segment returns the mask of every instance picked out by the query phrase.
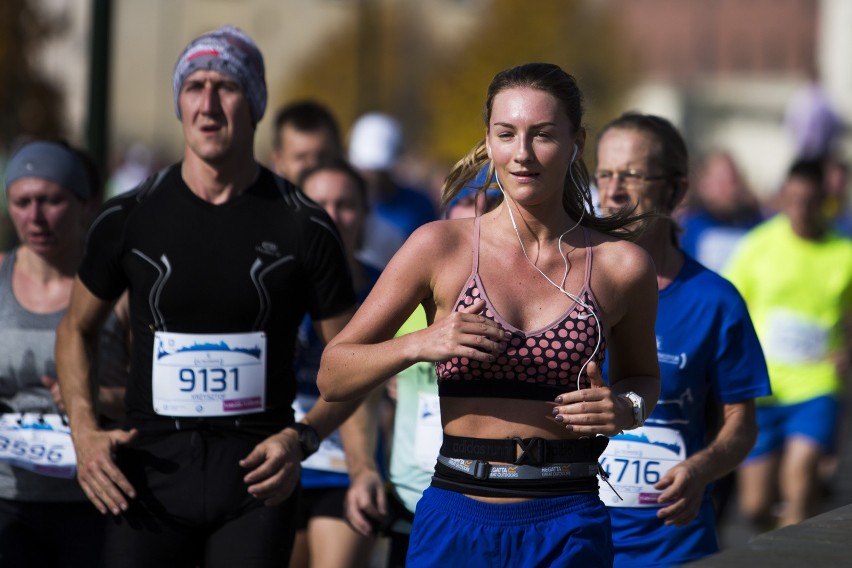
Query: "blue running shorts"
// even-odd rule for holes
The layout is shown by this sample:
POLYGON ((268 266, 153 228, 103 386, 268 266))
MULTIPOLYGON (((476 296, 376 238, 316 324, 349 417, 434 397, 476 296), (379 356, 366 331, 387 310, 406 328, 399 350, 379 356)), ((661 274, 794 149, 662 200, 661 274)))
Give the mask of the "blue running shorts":
POLYGON ((839 402, 834 396, 821 396, 804 402, 790 405, 769 405, 757 407, 757 416, 758 434, 756 444, 745 461, 752 460, 782 449, 786 440, 796 436, 807 437, 827 453, 835 451, 837 430, 839 415, 839 402))
POLYGON ((609 514, 596 493, 585 493, 538 499, 514 504, 495 504, 478 501, 452 491, 428 487, 416 508, 407 561, 407 567, 491 566, 522 567, 581 566, 585 568, 612 567, 613 551, 609 514))

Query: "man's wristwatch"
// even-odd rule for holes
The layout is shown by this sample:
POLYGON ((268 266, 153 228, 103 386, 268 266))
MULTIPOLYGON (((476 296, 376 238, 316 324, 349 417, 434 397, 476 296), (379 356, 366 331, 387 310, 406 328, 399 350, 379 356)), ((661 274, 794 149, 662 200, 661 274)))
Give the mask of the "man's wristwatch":
POLYGON ((625 398, 631 403, 633 412, 633 423, 629 429, 633 429, 643 426, 646 417, 645 412, 645 402, 643 396, 631 391, 618 396, 625 398))
POLYGON ((287 428, 295 430, 298 434, 298 440, 303 456, 302 460, 306 459, 317 451, 320 445, 320 438, 316 430, 310 425, 298 422, 296 422, 286 427, 287 428))

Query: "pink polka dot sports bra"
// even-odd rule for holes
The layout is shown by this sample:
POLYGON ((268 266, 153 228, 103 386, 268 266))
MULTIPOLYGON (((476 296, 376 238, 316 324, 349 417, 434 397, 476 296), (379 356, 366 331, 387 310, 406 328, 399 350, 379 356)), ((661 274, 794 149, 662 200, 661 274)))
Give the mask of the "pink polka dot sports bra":
MULTIPOLYGON (((586 245, 585 281, 578 297, 595 310, 596 320, 586 308, 575 301, 559 319, 542 329, 526 332, 516 328, 502 318, 490 301, 478 273, 480 218, 476 217, 475 228, 472 273, 454 308, 458 311, 480 299, 486 300, 486 307, 482 315, 499 323, 510 335, 502 346, 502 351, 493 362, 481 362, 462 357, 454 357, 447 361, 436 363, 439 393, 443 397, 488 397, 551 401, 561 394, 577 390, 578 374, 586 361, 593 355, 601 367, 605 356, 605 339, 599 331, 600 311, 589 285, 592 263, 592 251, 588 231, 582 227, 586 245)), ((579 388, 589 388, 589 381, 584 369, 579 388)))

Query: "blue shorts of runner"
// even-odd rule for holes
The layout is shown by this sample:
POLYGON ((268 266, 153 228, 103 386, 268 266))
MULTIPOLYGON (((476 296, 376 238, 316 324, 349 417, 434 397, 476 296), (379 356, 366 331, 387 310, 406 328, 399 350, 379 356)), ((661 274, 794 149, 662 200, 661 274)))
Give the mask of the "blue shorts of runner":
POLYGON ((786 441, 797 436, 807 438, 822 449, 827 454, 835 451, 839 412, 839 402, 834 396, 822 396, 801 403, 790 405, 762 405, 757 407, 757 418, 758 434, 756 443, 746 460, 747 461, 764 456, 782 449, 786 441))
POLYGON ((685 526, 666 526, 662 520, 656 517, 659 507, 627 508, 609 507, 611 518, 615 551, 614 568, 659 568, 680 566, 718 552, 719 548, 716 527, 716 517, 712 501, 706 493, 696 518, 685 526))
POLYGON ((249 471, 238 465, 267 434, 239 430, 198 429, 153 433, 144 431, 131 443, 118 449, 117 464, 137 491, 137 498, 130 501, 130 509, 107 524, 104 558, 106 567, 139 568, 156 566, 160 568, 280 567, 290 556, 295 531, 298 490, 282 504, 268 507, 248 493, 244 477, 249 471))
POLYGON ((407 561, 408 568, 444 566, 521 566, 525 568, 559 566, 581 566, 585 568, 612 567, 613 555, 610 521, 608 512, 596 493, 584 493, 536 499, 519 503, 497 504, 482 502, 453 491, 428 487, 416 508, 407 561))
POLYGON ((99 564, 105 524, 104 518, 90 502, 28 502, 0 499, 0 567, 15 567, 90 568, 99 564))

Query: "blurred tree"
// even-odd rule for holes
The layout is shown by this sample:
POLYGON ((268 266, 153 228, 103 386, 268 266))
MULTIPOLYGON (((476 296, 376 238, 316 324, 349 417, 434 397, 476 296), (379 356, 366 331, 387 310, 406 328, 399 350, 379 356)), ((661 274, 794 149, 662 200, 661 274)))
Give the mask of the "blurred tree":
POLYGON ((574 76, 584 94, 586 106, 585 126, 590 130, 586 152, 587 162, 593 150, 596 128, 620 111, 621 96, 634 80, 614 26, 606 11, 590 2, 565 2, 561 0, 539 0, 533 3, 523 0, 496 0, 483 14, 480 29, 458 53, 446 54, 434 65, 430 66, 431 74, 424 83, 428 116, 421 136, 426 148, 437 159, 456 160, 484 136, 483 107, 487 88, 496 73, 511 66, 534 61, 555 63, 574 76))
MULTIPOLYGON (((518 64, 534 61, 554 62, 576 77, 587 101, 586 125, 594 138, 596 128, 620 111, 620 96, 634 80, 619 34, 605 7, 592 1, 536 0, 482 0, 466 2, 476 11, 476 25, 462 38, 440 42, 427 23, 441 20, 424 14, 438 3, 415 3, 402 0, 358 0, 359 9, 349 27, 334 35, 321 52, 309 58, 299 73, 272 92, 283 93, 283 101, 312 96, 332 107, 344 128, 362 112, 379 109, 397 116, 404 123, 409 149, 430 162, 451 165, 485 134, 481 112, 487 86, 499 70, 518 64)), ((585 155, 590 159, 594 144, 591 138, 585 155)))
MULTIPOLYGON (((58 23, 47 21, 34 5, 33 0, 1 0, 0 5, 0 166, 3 157, 11 151, 14 144, 22 137, 58 137, 62 131, 61 95, 57 88, 39 74, 33 61, 33 56, 45 40, 59 30, 58 23)), ((3 212, 0 216, 0 250, 6 250, 13 244, 14 236, 5 209, 5 192, 0 192, 0 203, 3 212)))
POLYGON ((61 114, 62 95, 58 89, 39 73, 33 57, 45 41, 60 30, 61 24, 55 21, 49 21, 38 9, 33 0, 3 0, 0 4, 0 153, 6 153, 19 136, 46 137, 58 137, 63 131, 63 122, 61 114))

